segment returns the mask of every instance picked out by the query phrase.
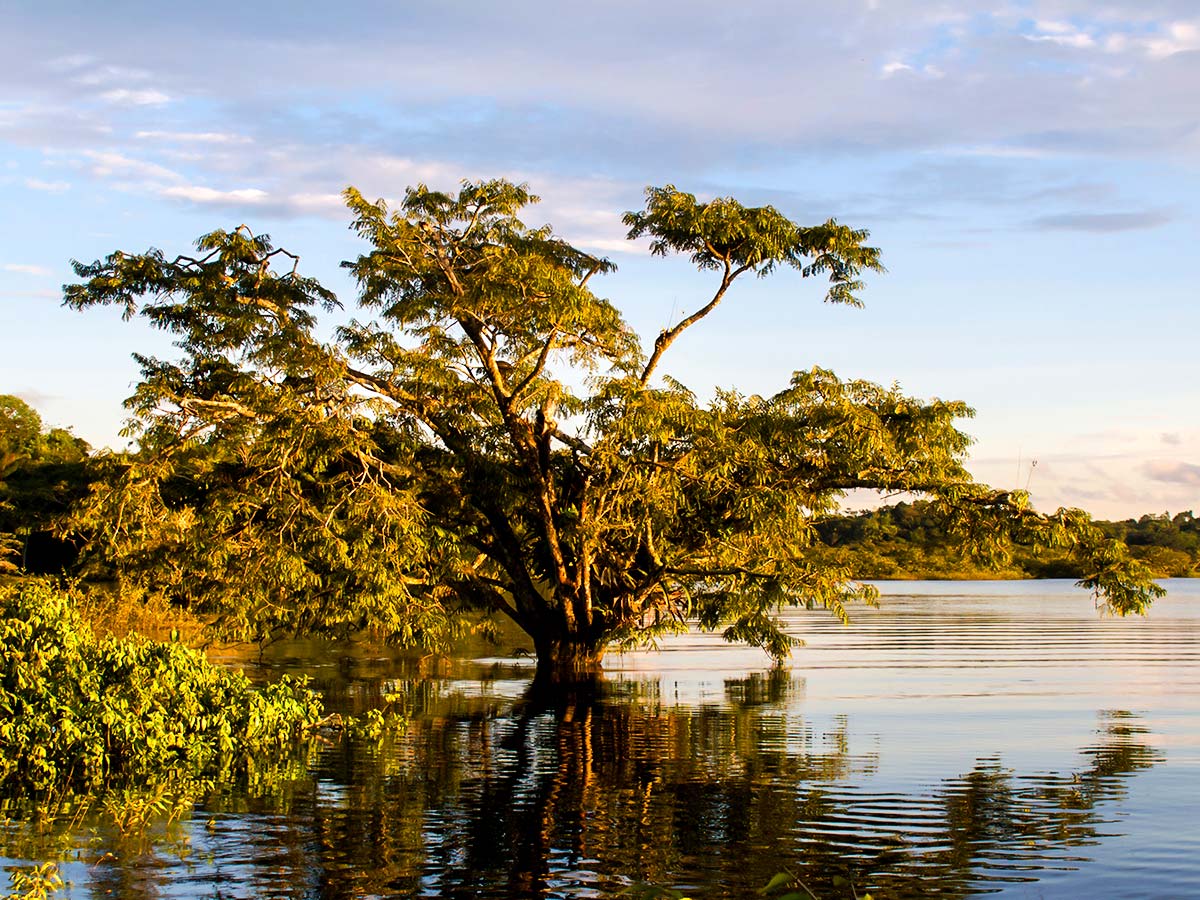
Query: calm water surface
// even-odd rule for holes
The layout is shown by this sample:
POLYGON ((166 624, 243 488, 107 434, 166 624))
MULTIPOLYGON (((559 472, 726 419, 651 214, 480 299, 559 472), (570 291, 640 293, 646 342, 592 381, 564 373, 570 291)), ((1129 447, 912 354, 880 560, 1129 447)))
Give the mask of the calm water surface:
POLYGON ((381 744, 343 742, 315 753, 284 787, 226 789, 209 797, 184 821, 147 839, 122 839, 86 820, 66 838, 77 861, 64 866, 75 898, 604 897, 637 879, 673 886, 696 898, 749 897, 781 868, 795 870, 822 899, 849 895, 831 882, 839 874, 878 898, 963 897, 986 893, 1031 898, 1200 898, 1200 583, 1175 579, 1147 619, 1103 619, 1069 582, 883 583, 884 608, 857 610, 850 628, 813 612, 792 615, 791 628, 807 640, 788 671, 770 671, 764 656, 704 635, 682 636, 656 652, 609 656, 600 694, 543 701, 526 695, 532 666, 514 653, 519 636, 496 648, 466 648, 462 657, 444 665, 391 659, 365 648, 290 646, 267 660, 259 673, 309 672, 338 710, 361 711, 390 697, 414 716, 408 731, 381 744))

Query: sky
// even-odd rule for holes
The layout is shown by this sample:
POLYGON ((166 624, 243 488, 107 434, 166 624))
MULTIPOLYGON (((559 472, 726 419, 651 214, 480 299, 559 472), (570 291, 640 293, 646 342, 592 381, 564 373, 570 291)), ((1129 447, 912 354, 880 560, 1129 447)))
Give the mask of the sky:
POLYGON ((397 198, 415 182, 452 190, 461 180, 500 177, 527 182, 544 201, 526 217, 617 263, 618 272, 591 283, 649 338, 702 303, 713 286, 682 261, 651 258, 644 243, 626 242, 620 214, 640 207, 645 186, 671 184, 694 193, 774 206, 804 225, 835 219, 870 231, 889 272, 870 278, 861 310, 822 304, 823 285, 787 272, 743 286, 673 347, 661 366, 704 396, 718 386, 769 394, 812 365, 973 405, 971 471, 997 488, 1029 488, 1038 507, 1080 506, 1105 519, 1200 508, 1200 309, 1193 275, 1200 195, 1200 5, 1193 0, 997 2, 613 2, 399 3, 209 2, 201 7, 149 2, 0 2, 0 351, 0 393, 14 393, 97 446, 121 446, 122 405, 138 375, 131 352, 171 354, 168 340, 105 309, 75 313, 60 306, 72 259, 88 262, 116 250, 184 252, 200 233, 245 223, 302 256, 301 266, 353 305, 354 290, 337 264, 362 252, 338 195, 350 183, 371 197, 397 198))

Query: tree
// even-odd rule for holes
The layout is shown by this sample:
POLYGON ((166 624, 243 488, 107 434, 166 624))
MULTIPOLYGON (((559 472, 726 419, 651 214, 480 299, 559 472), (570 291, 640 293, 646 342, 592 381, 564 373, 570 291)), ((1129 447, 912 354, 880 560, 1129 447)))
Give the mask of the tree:
POLYGON ((12 472, 20 462, 30 457, 34 451, 42 431, 42 422, 40 416, 21 399, 12 395, 0 395, 0 480, 12 472))
POLYGON ((37 412, 22 400, 12 395, 0 395, 0 572, 13 572, 27 567, 31 559, 40 564, 52 559, 51 569, 72 553, 70 547, 49 534, 54 522, 65 513, 70 503, 85 494, 89 479, 88 444, 61 427, 43 431, 43 422, 37 412))
POLYGON ((806 556, 815 528, 851 487, 928 495, 964 541, 985 557, 1002 557, 1014 541, 1069 546, 1090 564, 1086 584, 1117 613, 1140 611, 1157 592, 1146 572, 1098 534, 1079 510, 1038 515, 1021 492, 996 492, 974 482, 961 464, 970 440, 953 423, 971 412, 962 402, 928 401, 817 368, 796 373, 787 387, 769 398, 722 390, 707 403, 658 369, 668 350, 723 300, 736 280, 785 268, 828 279, 827 302, 858 306, 862 272, 883 270, 867 232, 836 223, 799 226, 771 207, 747 207, 727 197, 703 202, 670 186, 647 190, 645 209, 625 215, 631 239, 649 237, 655 255, 684 254, 715 279, 712 296, 656 338, 648 355, 614 305, 592 292, 592 280, 614 266, 517 217, 535 199, 524 186, 496 181, 464 184, 457 195, 412 187, 397 210, 347 189, 352 226, 371 248, 346 265, 358 280, 363 313, 322 342, 314 311, 338 306, 330 291, 298 273, 298 259, 243 227, 201 237, 197 256, 118 253, 75 270, 83 281, 65 288, 66 304, 79 308, 112 303, 175 335, 182 357, 174 362, 138 356, 143 378, 130 402, 139 453, 113 462, 108 490, 97 493, 78 520, 121 573, 216 615, 227 630, 261 639, 284 631, 376 627, 404 642, 441 645, 468 624, 467 610, 508 617, 533 638, 541 674, 562 679, 593 671, 613 643, 645 641, 693 621, 784 658, 794 643, 774 617, 781 604, 823 607, 844 618, 846 603, 876 597, 845 568, 814 563, 806 556))

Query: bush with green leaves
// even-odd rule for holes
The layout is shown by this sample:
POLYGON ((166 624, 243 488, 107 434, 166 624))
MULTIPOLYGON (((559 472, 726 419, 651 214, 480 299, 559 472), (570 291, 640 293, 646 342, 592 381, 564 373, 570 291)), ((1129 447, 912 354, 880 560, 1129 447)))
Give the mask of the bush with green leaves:
POLYGON ((287 678, 258 690, 243 673, 223 669, 209 662, 201 652, 176 643, 155 642, 140 636, 97 638, 76 611, 69 595, 42 581, 28 580, 0 587, 0 795, 43 794, 63 789, 91 790, 139 783, 171 770, 218 775, 254 756, 278 755, 318 722, 322 713, 320 698, 300 681, 287 678))

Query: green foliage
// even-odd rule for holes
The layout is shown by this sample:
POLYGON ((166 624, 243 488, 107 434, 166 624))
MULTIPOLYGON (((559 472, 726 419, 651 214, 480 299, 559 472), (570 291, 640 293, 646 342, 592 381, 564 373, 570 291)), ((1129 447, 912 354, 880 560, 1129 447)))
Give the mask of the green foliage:
POLYGON ((764 278, 780 264, 789 266, 806 276, 828 273, 830 284, 827 301, 862 306, 855 293, 865 286, 857 279, 862 270, 883 271, 879 249, 863 245, 870 232, 848 228, 831 219, 821 225, 808 227, 795 224, 772 207, 747 208, 732 198, 717 198, 701 204, 695 196, 669 186, 647 189, 645 211, 625 213, 624 220, 631 239, 651 235, 651 252, 660 256, 688 252, 694 265, 703 270, 723 270, 736 273, 751 271, 764 278))
POLYGON ((1200 577, 1200 520, 1189 510, 1170 516, 1167 512, 1160 515, 1145 515, 1136 520, 1097 523, 1107 536, 1126 543, 1136 558, 1140 559, 1160 577, 1200 577))
POLYGON ((279 755, 320 719, 320 700, 301 683, 286 679, 255 691, 244 675, 211 665, 199 652, 174 643, 153 642, 140 637, 97 639, 76 613, 68 596, 37 580, 0 586, 0 795, 45 794, 64 789, 92 789, 138 785, 172 770, 187 773, 221 773, 255 755, 279 755))
POLYGON ((57 567, 56 560, 73 555, 69 547, 62 546, 49 533, 71 504, 85 495, 93 476, 88 444, 61 427, 44 431, 41 417, 18 397, 0 394, 0 573, 17 571, 27 565, 57 567), (35 543, 31 561, 30 541, 35 543))
POLYGON ((708 403, 656 370, 667 349, 720 303, 740 276, 784 269, 829 279, 828 300, 857 306, 863 272, 883 270, 866 232, 837 224, 799 226, 771 207, 749 208, 727 197, 703 202, 670 186, 647 190, 645 209, 626 215, 630 239, 649 237, 655 254, 684 253, 716 278, 714 293, 656 339, 648 356, 614 305, 591 291, 591 280, 614 267, 518 217, 536 199, 524 185, 467 182, 456 195, 411 187, 396 210, 347 189, 352 226, 370 247, 347 265, 358 281, 364 320, 351 320, 330 343, 316 337, 314 311, 337 305, 331 293, 299 273, 296 258, 243 228, 204 235, 197 257, 118 253, 76 270, 82 281, 65 289, 71 307, 114 304, 174 336, 182 356, 174 362, 138 356, 143 378, 130 402, 139 453, 109 461, 103 484, 74 518, 99 563, 218 622, 237 636, 265 640, 283 631, 347 632, 371 626, 403 643, 442 649, 474 620, 464 610, 507 616, 533 637, 541 671, 566 676, 595 667, 608 644, 651 640, 692 620, 783 658, 794 642, 776 620, 780 604, 824 608, 845 619, 847 603, 876 597, 848 568, 813 553, 815 530, 850 488, 930 496, 959 540, 990 560, 1003 560, 1015 542, 1068 548, 1087 564, 1085 581, 1117 612, 1140 611, 1155 593, 1144 568, 1101 541, 1080 511, 1037 515, 1022 494, 995 492, 973 482, 961 463, 970 441, 954 424, 971 411, 961 402, 925 401, 816 368, 798 372, 784 390, 765 398, 723 389, 708 403))
POLYGON ((39 415, 23 401, 13 395, 0 395, 0 478, 5 475, 17 459, 31 454, 42 432, 42 423, 39 415))

